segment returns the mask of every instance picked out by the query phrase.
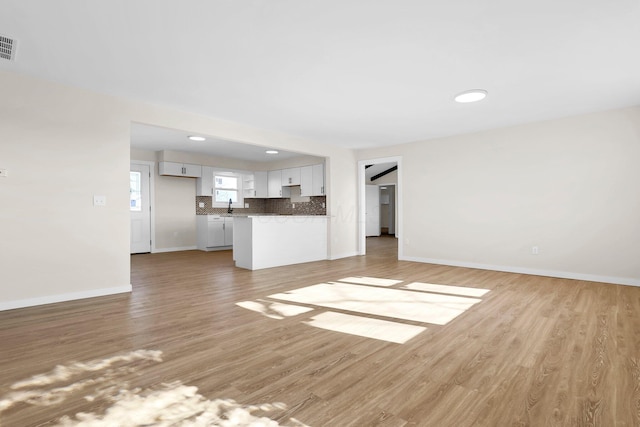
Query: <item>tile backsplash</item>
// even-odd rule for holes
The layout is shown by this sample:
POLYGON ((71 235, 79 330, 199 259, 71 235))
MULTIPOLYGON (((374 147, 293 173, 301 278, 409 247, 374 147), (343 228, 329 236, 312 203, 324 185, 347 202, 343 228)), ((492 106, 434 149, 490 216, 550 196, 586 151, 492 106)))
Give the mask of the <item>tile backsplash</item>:
MULTIPOLYGON (((253 199, 245 198, 245 204, 249 203, 249 208, 234 208, 234 214, 269 214, 292 215, 326 215, 326 196, 314 196, 309 198, 310 202, 296 202, 292 203, 290 199, 286 198, 278 199, 267 199, 255 198, 253 199)), ((196 201, 195 206, 197 215, 220 214, 227 214, 227 208, 216 208, 212 207, 212 196, 196 196, 196 201), (204 207, 199 207, 199 203, 204 203, 204 207)))

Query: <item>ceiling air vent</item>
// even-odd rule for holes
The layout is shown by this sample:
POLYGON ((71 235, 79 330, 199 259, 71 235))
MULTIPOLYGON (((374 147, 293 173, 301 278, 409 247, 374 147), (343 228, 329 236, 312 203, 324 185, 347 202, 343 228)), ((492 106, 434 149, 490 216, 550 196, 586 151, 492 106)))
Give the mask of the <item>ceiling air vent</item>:
POLYGON ((12 61, 15 57, 16 40, 3 35, 0 35, 0 58, 12 61))

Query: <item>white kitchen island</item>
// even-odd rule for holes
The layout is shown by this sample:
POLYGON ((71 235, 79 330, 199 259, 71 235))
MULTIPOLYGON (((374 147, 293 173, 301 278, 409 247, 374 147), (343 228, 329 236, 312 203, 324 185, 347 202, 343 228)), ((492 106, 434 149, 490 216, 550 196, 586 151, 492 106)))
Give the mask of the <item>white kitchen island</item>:
POLYGON ((262 216, 258 215, 254 216, 235 216, 234 221, 233 256, 237 267, 253 270, 301 263, 327 259, 327 250, 328 220, 327 216, 269 215, 262 216))

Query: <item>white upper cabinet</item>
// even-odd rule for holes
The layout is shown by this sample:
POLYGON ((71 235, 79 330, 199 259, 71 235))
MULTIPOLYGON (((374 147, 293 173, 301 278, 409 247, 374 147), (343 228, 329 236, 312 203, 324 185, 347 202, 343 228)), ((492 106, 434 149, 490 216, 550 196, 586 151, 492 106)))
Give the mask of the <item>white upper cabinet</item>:
POLYGON ((254 197, 257 198, 268 198, 268 172, 264 171, 255 171, 254 174, 254 188, 255 186, 254 197))
POLYGON ((282 172, 280 169, 275 171, 268 171, 268 198, 275 198, 290 197, 290 188, 282 186, 282 172))
POLYGON ((193 177, 198 178, 202 176, 202 166, 200 165, 182 163, 170 162, 159 162, 159 175, 177 176, 186 177, 193 177))
POLYGON ((312 166, 312 172, 313 176, 312 183, 312 196, 322 196, 326 194, 325 189, 325 183, 324 176, 325 178, 324 169, 324 164, 318 164, 312 166))
POLYGON ((297 168, 282 169, 282 186, 294 186, 301 185, 301 168, 297 167, 297 168))
POLYGON ((212 196, 214 189, 213 181, 214 171, 212 167, 208 166, 202 166, 202 172, 201 177, 196 180, 196 196, 212 196))
POLYGON ((325 195, 324 188, 324 164, 317 164, 319 165, 307 166, 301 168, 301 196, 320 196, 325 195))
POLYGON ((300 196, 304 197, 307 196, 312 196, 313 184, 313 166, 305 166, 300 168, 301 171, 300 196))

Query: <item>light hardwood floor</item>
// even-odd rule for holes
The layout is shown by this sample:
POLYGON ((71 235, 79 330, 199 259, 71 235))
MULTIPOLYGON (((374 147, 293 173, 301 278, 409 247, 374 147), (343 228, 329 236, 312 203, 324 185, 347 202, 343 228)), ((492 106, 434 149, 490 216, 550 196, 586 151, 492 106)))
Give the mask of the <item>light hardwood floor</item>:
POLYGON ((0 312, 0 426, 54 425, 64 414, 70 426, 79 411, 100 416, 118 400, 170 390, 186 392, 181 386, 197 387, 198 402, 234 399, 245 411, 274 420, 283 425, 345 426, 640 426, 640 288, 398 261, 395 238, 368 239, 368 256, 254 271, 235 269, 229 252, 192 251, 131 256, 133 293, 0 312), (385 289, 403 289, 411 281, 489 290, 475 303, 444 324, 433 324, 300 303, 310 311, 288 317, 275 310, 264 315, 235 304, 247 300, 268 305, 274 294, 356 276, 396 279, 400 282, 385 289), (403 344, 327 330, 309 325, 309 318, 329 311, 427 328, 403 344), (259 408, 246 405, 271 404, 259 408))

